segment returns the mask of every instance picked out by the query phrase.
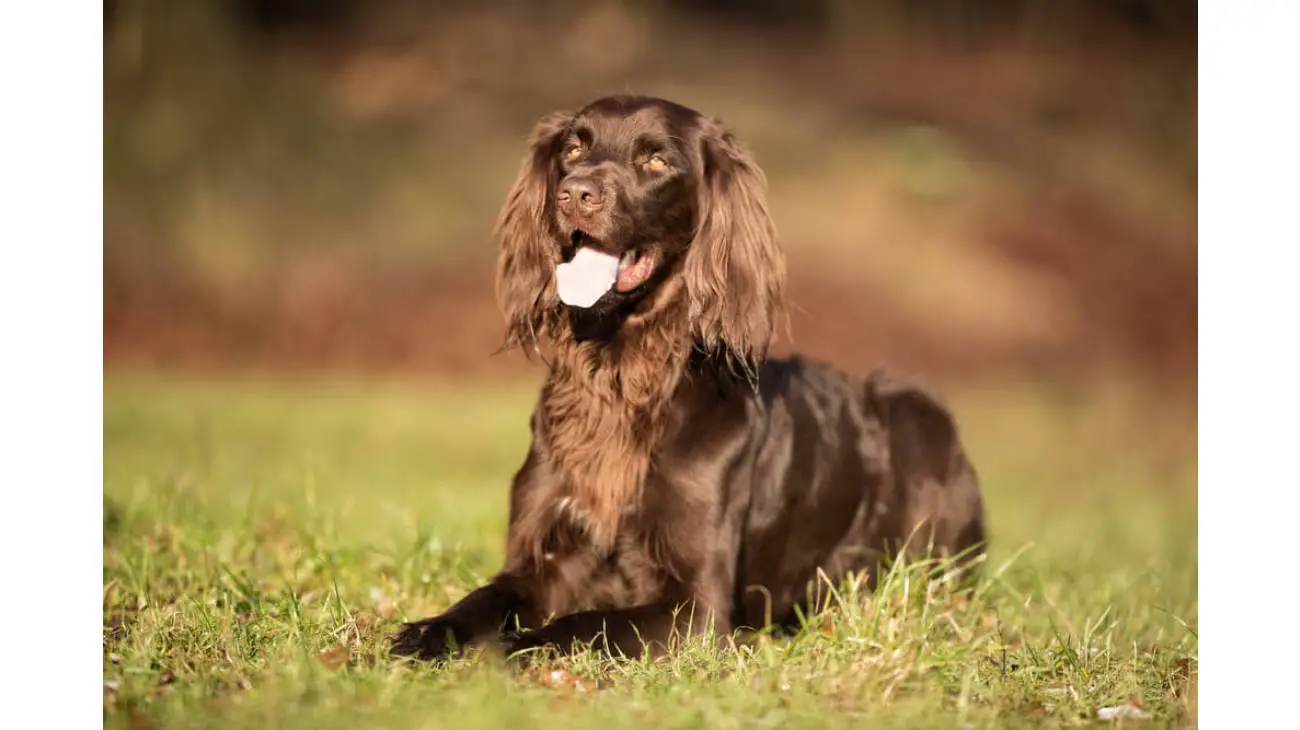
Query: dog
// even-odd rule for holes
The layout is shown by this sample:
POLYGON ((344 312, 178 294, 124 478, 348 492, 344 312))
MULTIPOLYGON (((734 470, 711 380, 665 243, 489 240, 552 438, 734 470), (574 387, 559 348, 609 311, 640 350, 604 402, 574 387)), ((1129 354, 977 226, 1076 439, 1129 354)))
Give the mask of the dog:
POLYGON ((501 641, 509 655, 541 646, 563 653, 590 648, 620 657, 669 651, 672 637, 793 626, 813 604, 817 581, 864 576, 871 587, 891 560, 944 555, 971 569, 985 549, 984 511, 978 478, 948 407, 920 385, 882 372, 856 378, 804 357, 769 358, 769 347, 785 316, 785 262, 766 201, 766 177, 751 155, 719 121, 665 99, 621 94, 599 99, 574 112, 557 112, 540 119, 497 223, 496 294, 506 322, 505 345, 541 359, 549 369, 531 417, 531 445, 511 487, 505 564, 492 579, 437 616, 403 625, 392 639, 391 655, 443 659, 477 642, 501 641))

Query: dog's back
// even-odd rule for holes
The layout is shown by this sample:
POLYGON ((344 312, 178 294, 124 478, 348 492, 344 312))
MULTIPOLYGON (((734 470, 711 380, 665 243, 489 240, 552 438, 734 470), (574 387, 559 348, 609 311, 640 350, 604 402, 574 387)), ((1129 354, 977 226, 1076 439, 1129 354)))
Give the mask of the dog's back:
POLYGON ((863 380, 818 363, 795 358, 766 361, 759 380, 767 421, 751 491, 744 550, 737 575, 736 625, 760 626, 769 620, 790 622, 795 606, 804 606, 819 570, 834 582, 852 572, 865 571, 873 585, 879 569, 904 549, 910 558, 923 557, 932 547, 935 557, 973 556, 986 537, 977 475, 963 449, 953 417, 942 402, 914 384, 878 372, 863 380))

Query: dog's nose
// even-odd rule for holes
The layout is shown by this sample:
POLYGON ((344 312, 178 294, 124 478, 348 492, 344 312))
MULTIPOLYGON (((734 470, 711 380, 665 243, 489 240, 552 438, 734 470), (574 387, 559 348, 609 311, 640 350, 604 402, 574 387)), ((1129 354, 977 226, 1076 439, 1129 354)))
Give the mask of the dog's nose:
POLYGON ((558 203, 564 212, 570 214, 576 213, 584 216, 588 216, 600 210, 603 204, 603 192, 601 184, 593 178, 582 176, 568 178, 561 183, 557 196, 558 203))

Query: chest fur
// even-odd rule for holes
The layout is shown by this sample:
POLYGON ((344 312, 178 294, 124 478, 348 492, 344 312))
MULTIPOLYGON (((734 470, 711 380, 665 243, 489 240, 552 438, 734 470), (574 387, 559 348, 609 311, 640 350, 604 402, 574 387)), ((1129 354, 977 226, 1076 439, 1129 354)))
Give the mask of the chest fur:
POLYGON ((596 546, 612 546, 623 512, 636 507, 648 474, 659 429, 655 409, 640 399, 627 397, 617 382, 606 383, 578 377, 552 379, 540 406, 539 415, 548 458, 563 481, 560 498, 571 498, 573 516, 585 527, 596 546))
POLYGON ((605 550, 592 549, 585 517, 574 499, 558 503, 554 521, 544 539, 539 568, 541 574, 539 604, 543 617, 580 611, 624 608, 651 602, 662 592, 667 576, 663 559, 658 553, 654 536, 637 526, 635 514, 624 515, 624 528, 618 532, 609 548, 605 550))

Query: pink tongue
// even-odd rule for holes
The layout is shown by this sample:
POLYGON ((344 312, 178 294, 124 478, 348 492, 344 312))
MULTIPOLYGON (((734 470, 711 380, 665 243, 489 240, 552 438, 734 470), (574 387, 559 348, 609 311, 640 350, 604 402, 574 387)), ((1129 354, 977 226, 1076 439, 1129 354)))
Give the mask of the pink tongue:
POLYGON ((578 250, 571 261, 557 266, 556 271, 557 292, 561 301, 567 305, 585 308, 591 306, 614 285, 618 274, 619 258, 584 246, 578 250))

